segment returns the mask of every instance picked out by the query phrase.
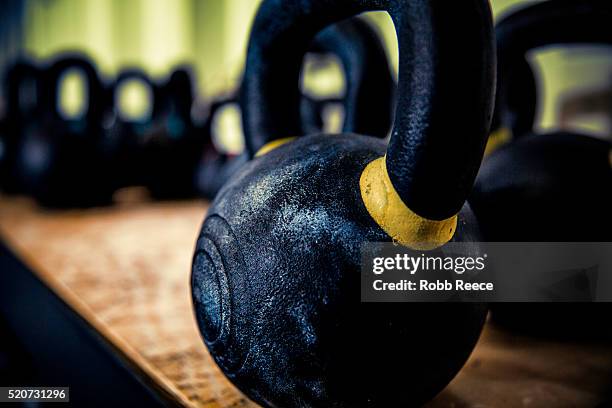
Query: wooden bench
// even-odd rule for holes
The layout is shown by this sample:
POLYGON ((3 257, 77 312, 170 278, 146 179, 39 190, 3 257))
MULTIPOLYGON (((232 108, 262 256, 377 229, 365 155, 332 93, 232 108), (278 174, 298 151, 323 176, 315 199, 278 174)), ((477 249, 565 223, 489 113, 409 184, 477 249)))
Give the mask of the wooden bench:
MULTIPOLYGON (((85 210, 58 211, 42 210, 27 199, 0 197, 0 234, 3 244, 34 274, 111 345, 114 351, 147 378, 166 399, 177 405, 207 407, 245 407, 256 406, 228 382, 213 362, 201 340, 192 311, 189 280, 193 247, 208 205, 199 201, 154 203, 140 200, 128 201, 114 207, 85 210)), ((457 377, 428 407, 592 407, 604 401, 612 383, 612 345, 565 343, 533 339, 512 334, 488 324, 471 358, 457 377)))

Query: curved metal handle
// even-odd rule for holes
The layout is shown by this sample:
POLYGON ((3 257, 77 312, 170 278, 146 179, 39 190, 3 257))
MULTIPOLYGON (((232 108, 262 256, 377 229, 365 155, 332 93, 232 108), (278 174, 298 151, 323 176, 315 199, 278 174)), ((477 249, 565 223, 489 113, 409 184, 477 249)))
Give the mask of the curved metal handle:
POLYGON ((398 98, 394 126, 386 157, 388 174, 402 201, 418 215, 434 220, 442 220, 453 216, 460 210, 470 191, 481 161, 492 115, 496 57, 491 13, 488 0, 446 1, 442 0, 304 0, 297 2, 267 0, 262 3, 255 19, 249 44, 242 93, 245 101, 243 112, 247 145, 251 154, 271 140, 301 134, 298 81, 302 57, 315 34, 326 26, 366 11, 387 10, 396 25, 400 57, 399 68, 398 98))

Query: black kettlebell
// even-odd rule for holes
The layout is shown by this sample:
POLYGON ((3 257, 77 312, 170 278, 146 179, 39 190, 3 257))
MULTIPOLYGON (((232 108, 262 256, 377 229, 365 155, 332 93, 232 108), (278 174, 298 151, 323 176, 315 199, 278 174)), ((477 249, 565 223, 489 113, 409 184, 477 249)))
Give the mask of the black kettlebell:
MULTIPOLYGON (((344 113, 342 128, 345 133, 353 132, 382 138, 387 136, 391 128, 395 93, 395 83, 383 44, 374 29, 366 22, 357 17, 330 26, 318 33, 309 47, 309 52, 319 56, 330 54, 336 56, 341 63, 347 90, 342 98, 325 97, 318 99, 302 93, 300 108, 303 126, 302 134, 316 133, 324 130, 324 110, 333 105, 341 106, 344 113)), ((219 113, 230 104, 239 105, 239 96, 221 98, 212 104, 204 132, 209 136, 209 142, 198 171, 197 182, 202 196, 212 199, 223 185, 238 168, 249 160, 248 153, 236 155, 222 153, 217 150, 212 142, 215 137, 215 121, 219 113)))
POLYGON ((304 97, 301 107, 305 133, 314 133, 323 130, 323 110, 330 104, 340 104, 344 113, 343 132, 352 132, 379 137, 387 137, 392 125, 395 88, 395 84, 384 46, 378 35, 369 23, 357 17, 333 25, 318 33, 311 45, 309 52, 322 55, 329 54, 337 56, 342 66, 346 82, 346 92, 342 98, 326 98, 318 100, 314 98, 304 97))
POLYGON ((224 152, 215 145, 215 141, 221 140, 224 133, 227 134, 227 131, 222 130, 217 122, 221 120, 223 113, 226 109, 240 109, 237 95, 220 96, 212 102, 208 110, 208 115, 201 129, 201 133, 205 135, 207 142, 204 147, 200 161, 197 166, 195 183, 200 196, 209 199, 213 199, 219 190, 232 175, 244 164, 250 159, 245 152, 239 153, 232 153, 224 152))
POLYGON ((146 185, 149 189, 153 197, 163 199, 192 197, 197 195, 196 182, 196 171, 208 139, 194 125, 191 118, 191 111, 194 100, 192 76, 188 67, 179 67, 173 71, 167 80, 158 87, 158 92, 156 96, 156 112, 153 125, 147 134, 145 150, 147 157, 147 166, 146 185))
POLYGON ((103 88, 95 68, 87 56, 75 55, 60 56, 45 72, 46 101, 47 113, 43 121, 42 129, 22 136, 23 155, 18 158, 21 175, 26 185, 26 191, 38 200, 40 204, 52 207, 85 207, 110 203, 112 196, 112 186, 108 176, 107 169, 110 151, 105 151, 103 133, 101 129, 103 110, 103 88), (62 78, 70 69, 81 73, 84 80, 86 94, 84 111, 76 116, 67 118, 61 111, 60 104, 61 93, 60 88, 62 78))
POLYGON ((349 0, 307 0, 296 3, 289 0, 265 0, 260 7, 252 28, 243 83, 243 118, 247 148, 252 158, 223 187, 211 205, 196 246, 192 270, 192 292, 197 322, 209 351, 228 378, 254 401, 272 407, 418 406, 438 393, 457 373, 474 347, 484 322, 486 307, 473 303, 360 303, 360 246, 367 241, 394 241, 419 251, 439 247, 450 241, 479 241, 478 228, 465 201, 482 159, 492 113, 495 75, 495 49, 490 8, 486 0, 451 2, 439 0, 383 1, 349 0), (283 138, 302 134, 298 82, 302 57, 315 34, 326 26, 364 11, 387 10, 395 21, 400 53, 398 95, 394 127, 388 147, 383 139, 355 134, 313 134, 289 140, 283 138))
POLYGON ((43 72, 33 61, 25 60, 18 60, 5 72, 3 85, 6 97, 6 109, 3 130, 2 148, 3 152, 0 164, 0 187, 5 193, 14 194, 24 193, 25 186, 19 171, 19 164, 23 157, 23 135, 42 131, 43 119, 45 114, 44 97, 43 72))
MULTIPOLYGON (((536 79, 527 59, 523 57, 512 61, 512 68, 502 66, 498 62, 498 80, 493 118, 491 124, 491 129, 484 155, 488 156, 494 151, 512 140, 519 138, 534 128, 538 100, 536 79)), ((503 41, 509 34, 505 24, 497 24, 496 29, 496 36, 498 43, 503 41)))
POLYGON ((112 112, 112 120, 105 130, 106 138, 113 147, 112 177, 116 188, 135 186, 143 186, 148 182, 147 169, 150 161, 147 157, 146 146, 148 136, 158 110, 158 87, 143 70, 133 67, 129 67, 122 70, 117 76, 114 81, 106 90, 106 98, 107 110, 112 112), (123 110, 121 100, 123 87, 131 83, 137 83, 144 88, 150 98, 146 102, 148 107, 135 116, 123 110))
MULTIPOLYGON (((609 159, 612 146, 609 142, 584 135, 565 131, 543 134, 528 133, 495 151, 483 163, 470 200, 486 241, 531 242, 610 242, 612 223, 606 213, 612 204, 612 172, 609 159)), ((529 6, 507 17, 497 26, 498 50, 498 88, 522 86, 505 82, 506 72, 512 72, 517 60, 523 65, 526 52, 532 49, 553 44, 594 43, 612 43, 612 33, 608 28, 612 17, 612 3, 602 0, 571 1, 567 0, 553 0, 529 6)), ((500 303, 491 305, 493 319, 511 328, 533 334, 569 338, 610 337, 611 331, 605 322, 610 311, 606 304, 580 303, 500 303)))

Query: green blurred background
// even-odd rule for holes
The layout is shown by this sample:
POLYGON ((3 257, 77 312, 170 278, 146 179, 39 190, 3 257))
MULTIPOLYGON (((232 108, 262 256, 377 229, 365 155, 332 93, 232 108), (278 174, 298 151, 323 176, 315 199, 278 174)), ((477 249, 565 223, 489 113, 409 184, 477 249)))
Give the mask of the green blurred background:
MULTIPOLYGON (((92 57, 103 74, 110 77, 126 66, 141 66, 154 77, 164 77, 175 65, 186 63, 194 67, 200 96, 205 99, 232 90, 239 83, 250 23, 260 0, 4 0, 0 13, 0 62, 3 66, 17 55, 26 55, 38 58, 47 58, 61 51, 72 50, 84 51, 92 57)), ((554 47, 534 53, 532 61, 538 75, 544 98, 539 113, 539 128, 553 128, 559 125, 559 106, 566 96, 582 90, 609 88, 612 81, 612 56, 609 48, 581 47, 554 47)), ((369 13, 367 17, 378 26, 388 46, 390 59, 397 65, 397 46, 392 25, 387 13, 369 13)), ((609 117, 591 115, 575 121, 570 125, 604 135, 610 135, 609 117)), ((341 87, 340 70, 331 68, 329 73, 311 81, 315 86, 332 93, 341 87)), ((515 8, 526 4, 530 0, 493 0, 492 5, 496 18, 515 8)), ((68 98, 77 98, 78 91, 67 92, 68 98)), ((137 92, 131 99, 138 100, 137 92)))

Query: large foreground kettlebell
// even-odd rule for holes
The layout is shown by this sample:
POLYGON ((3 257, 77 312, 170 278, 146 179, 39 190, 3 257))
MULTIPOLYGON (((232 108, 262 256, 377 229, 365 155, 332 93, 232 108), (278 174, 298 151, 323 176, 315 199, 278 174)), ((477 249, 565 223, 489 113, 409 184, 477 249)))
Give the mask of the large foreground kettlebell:
POLYGON ((112 199, 112 187, 107 171, 111 151, 104 150, 104 141, 101 126, 103 111, 103 88, 95 68, 88 58, 81 55, 68 55, 59 57, 48 69, 45 75, 45 81, 47 92, 45 104, 49 107, 43 125, 44 130, 23 135, 24 156, 19 158, 20 170, 26 184, 26 191, 38 200, 42 205, 55 207, 76 206, 88 206, 106 204, 112 199), (60 109, 61 87, 61 79, 71 70, 80 72, 84 80, 85 106, 82 112, 69 117, 60 109))
MULTIPOLYGON (((478 176, 470 202, 481 226, 484 239, 488 241, 533 242, 609 242, 611 237, 612 225, 608 212, 612 205, 612 173, 609 156, 612 147, 609 142, 584 135, 564 131, 545 134, 528 133, 494 152, 485 160, 478 176)), ((590 43, 612 43, 612 33, 608 28, 612 17, 612 5, 609 1, 591 0, 581 1, 553 0, 525 8, 505 18, 497 27, 498 43, 499 87, 520 87, 520 84, 505 84, 506 72, 511 72, 517 61, 522 65, 528 50, 552 44, 590 43)), ((494 319, 514 329, 541 335, 578 338, 610 336, 612 331, 606 321, 611 309, 605 304, 518 304, 495 304, 491 306, 494 319)))
POLYGON ((441 0, 382 1, 350 0, 308 0, 297 3, 287 0, 265 0, 257 13, 251 34, 243 86, 243 116, 248 150, 254 158, 242 167, 220 191, 209 210, 197 242, 192 271, 192 290, 196 317, 207 347, 227 377, 258 404, 274 407, 418 406, 438 393, 461 368, 476 343, 484 321, 486 307, 472 303, 360 303, 360 246, 367 241, 395 241, 412 249, 425 250, 443 246, 449 241, 478 241, 478 228, 465 201, 482 159, 492 113, 495 55, 491 13, 487 0, 452 2, 441 0), (286 137, 302 134, 298 82, 301 60, 311 39, 322 28, 358 13, 380 9, 388 11, 395 22, 400 52, 398 96, 394 127, 388 147, 382 139, 354 134, 329 135, 317 134, 291 139, 286 137))
POLYGON ((18 60, 4 74, 3 82, 6 98, 6 112, 3 133, 2 160, 0 164, 0 186, 4 192, 13 194, 24 193, 24 182, 19 171, 20 161, 24 156, 23 135, 42 131, 43 119, 45 113, 44 96, 43 71, 33 61, 25 60, 18 60))
MULTIPOLYGON (((396 86, 384 47, 378 35, 371 26, 360 18, 356 17, 330 26, 318 33, 309 46, 309 52, 318 56, 333 55, 337 57, 341 64, 346 86, 345 94, 339 98, 315 98, 302 93, 300 111, 303 125, 302 134, 319 132, 323 131, 325 125, 324 117, 325 109, 334 105, 340 105, 344 114, 342 128, 345 133, 353 132, 382 138, 387 136, 391 128, 396 86)), ((249 160, 248 153, 233 155, 219 152, 210 142, 201 162, 197 177, 197 183, 202 196, 213 199, 220 188, 236 170, 249 160)), ((211 141, 218 136, 215 124, 218 114, 230 105, 239 103, 239 96, 221 98, 211 105, 208 119, 203 129, 211 141)))

